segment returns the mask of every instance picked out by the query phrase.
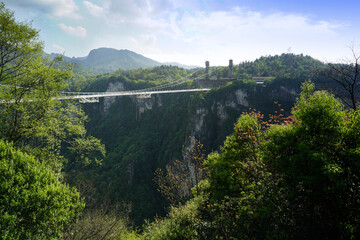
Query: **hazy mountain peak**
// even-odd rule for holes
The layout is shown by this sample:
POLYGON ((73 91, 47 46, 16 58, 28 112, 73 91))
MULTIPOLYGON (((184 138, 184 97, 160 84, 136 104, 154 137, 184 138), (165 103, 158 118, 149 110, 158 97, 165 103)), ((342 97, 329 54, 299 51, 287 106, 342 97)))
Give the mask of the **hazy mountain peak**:
POLYGON ((77 61, 81 64, 87 67, 103 72, 111 72, 120 69, 126 70, 139 68, 143 68, 154 67, 162 64, 158 62, 131 51, 127 50, 119 50, 111 48, 97 48, 99 49, 94 49, 90 51, 89 55, 84 59, 77 61))
MULTIPOLYGON (((196 66, 189 66, 178 63, 161 63, 129 50, 125 49, 119 50, 112 48, 101 47, 103 48, 99 48, 91 50, 87 56, 83 57, 71 57, 64 56, 64 60, 70 62, 80 64, 83 66, 99 72, 111 72, 115 71, 119 69, 128 70, 140 68, 149 68, 158 66, 163 65, 171 65, 178 66, 184 68, 192 68, 196 66)), ((61 55, 61 54, 52 53, 47 55, 52 59, 56 56, 61 55)))

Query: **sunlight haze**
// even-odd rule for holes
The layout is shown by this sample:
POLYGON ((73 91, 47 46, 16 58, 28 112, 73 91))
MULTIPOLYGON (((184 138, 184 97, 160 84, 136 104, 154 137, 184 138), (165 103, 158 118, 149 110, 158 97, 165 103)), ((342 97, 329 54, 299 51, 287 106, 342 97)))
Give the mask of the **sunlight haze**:
POLYGON ((262 56, 292 52, 290 53, 309 55, 322 61, 335 61, 348 56, 350 52, 348 48, 351 44, 359 45, 360 35, 358 10, 360 10, 360 3, 356 1, 293 1, 215 0, 211 1, 197 0, 133 0, 5 0, 6 6, 14 11, 18 20, 32 21, 33 27, 39 30, 47 53, 62 53, 70 57, 84 57, 93 49, 104 47, 130 50, 160 62, 178 62, 183 64, 203 66, 205 61, 209 60, 211 65, 227 65, 230 58, 236 63, 248 60, 253 60, 262 56))

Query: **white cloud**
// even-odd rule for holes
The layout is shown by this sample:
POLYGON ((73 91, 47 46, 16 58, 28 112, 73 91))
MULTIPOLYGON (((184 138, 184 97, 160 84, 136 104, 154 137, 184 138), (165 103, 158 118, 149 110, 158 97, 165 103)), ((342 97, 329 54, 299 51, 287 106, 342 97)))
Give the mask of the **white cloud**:
POLYGON ((75 27, 65 25, 64 23, 59 23, 58 25, 60 29, 61 29, 66 33, 71 36, 79 37, 83 38, 86 37, 87 33, 86 29, 82 27, 79 26, 75 28, 75 27))
POLYGON ((161 51, 157 48, 157 39, 155 35, 151 34, 143 34, 137 37, 138 38, 129 37, 129 39, 132 45, 134 51, 138 51, 139 49, 142 53, 143 54, 144 54, 148 52, 157 52, 161 51), (146 46, 146 51, 141 51, 143 48, 144 50, 144 46, 146 46))
MULTIPOLYGON (((87 0, 82 3, 93 16, 101 17, 105 20, 101 22, 96 18, 90 19, 92 29, 96 29, 97 46, 105 46, 119 48, 125 47, 143 54, 162 56, 190 56, 187 61, 192 64, 198 64, 205 60, 218 59, 226 64, 228 59, 232 57, 235 61, 250 60, 263 55, 281 54, 291 47, 295 53, 309 54, 332 51, 335 45, 344 43, 340 33, 343 26, 327 21, 316 21, 312 18, 299 14, 291 14, 280 12, 275 12, 267 14, 236 7, 227 11, 214 11, 208 12, 183 9, 174 9, 167 0, 161 8, 160 1, 143 0, 129 1, 102 0, 101 5, 96 5, 87 0)), ((169 59, 169 61, 176 61, 176 59, 169 59)))
POLYGON ((96 17, 101 18, 105 18, 108 11, 108 10, 103 7, 101 7, 92 3, 88 1, 83 1, 83 4, 90 13, 91 14, 96 17))
POLYGON ((78 19, 82 17, 75 12, 78 10, 78 7, 73 0, 41 0, 52 4, 53 5, 54 15, 60 17, 70 17, 78 19))
POLYGON ((237 58, 241 57, 245 59, 253 58, 252 56, 257 56, 282 53, 290 46, 299 53, 311 53, 330 50, 329 45, 338 43, 340 38, 338 31, 342 26, 325 21, 315 21, 308 17, 301 15, 281 13, 265 14, 259 12, 249 11, 239 8, 234 8, 230 11, 224 11, 185 13, 180 20, 168 22, 174 27, 167 29, 172 31, 167 33, 176 34, 176 36, 181 37, 180 41, 184 44, 193 45, 205 58, 218 58, 215 56, 226 56, 229 58, 237 58))
MULTIPOLYGON (((335 46, 343 45, 350 41, 345 38, 343 25, 324 19, 318 20, 317 16, 280 12, 260 12, 238 7, 226 10, 202 11, 195 9, 204 9, 198 1, 184 0, 185 3, 175 0, 52 0, 15 0, 18 5, 25 4, 53 16, 79 18, 78 13, 86 12, 93 17, 83 18, 79 21, 70 21, 79 19, 61 20, 53 18, 59 28, 67 34, 62 36, 67 42, 61 42, 70 55, 78 55, 95 47, 112 47, 120 49, 125 48, 144 54, 156 56, 165 61, 180 61, 176 59, 164 59, 180 57, 184 59, 184 63, 195 64, 202 64, 204 60, 210 60, 214 64, 227 64, 227 60, 232 57, 234 61, 251 60, 263 55, 271 55, 285 53, 290 46, 294 53, 302 53, 321 58, 340 51, 335 46), (67 35, 79 37, 79 42, 75 43, 73 38, 66 39, 67 35), (80 39, 87 36, 87 44, 83 44, 80 39)), ((48 43, 54 48, 53 44, 60 42, 54 37, 55 41, 48 43)))
POLYGON ((11 4, 17 5, 17 6, 25 8, 30 8, 52 15, 56 17, 67 17, 75 19, 80 19, 81 17, 76 12, 78 9, 78 7, 74 1, 75 0, 18 0, 14 1, 11 1, 11 4))
POLYGON ((321 35, 327 35, 327 36, 335 34, 335 29, 340 25, 332 25, 327 22, 315 22, 305 16, 279 13, 275 14, 265 15, 258 12, 244 11, 240 8, 236 8, 228 12, 213 12, 209 13, 199 12, 194 15, 187 14, 181 21, 181 28, 188 34, 184 34, 189 36, 188 40, 211 36, 210 40, 214 40, 224 42, 230 42, 234 39, 240 37, 243 39, 258 39, 259 41, 275 39, 292 39, 310 35, 310 34, 321 35))
POLYGON ((142 37, 140 38, 143 44, 149 45, 153 45, 156 41, 156 36, 152 34, 143 34, 139 37, 142 37))
POLYGON ((170 0, 138 0, 134 1, 122 0, 105 0, 104 6, 107 6, 112 13, 116 13, 123 16, 135 16, 135 17, 147 15, 152 16, 163 14, 167 12, 171 9, 173 5, 170 0))
POLYGON ((86 8, 92 15, 97 17, 106 19, 108 23, 115 24, 131 23, 135 23, 144 20, 148 20, 153 18, 162 19, 164 15, 168 14, 173 7, 173 3, 169 0, 131 0, 133 1, 125 0, 102 0, 101 4, 97 5, 91 2, 91 0, 86 0, 82 2, 86 8))

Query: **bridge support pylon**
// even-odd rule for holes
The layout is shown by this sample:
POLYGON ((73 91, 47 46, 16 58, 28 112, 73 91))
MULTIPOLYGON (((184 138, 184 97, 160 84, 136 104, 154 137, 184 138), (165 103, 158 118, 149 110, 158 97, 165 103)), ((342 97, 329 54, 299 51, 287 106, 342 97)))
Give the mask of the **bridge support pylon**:
POLYGON ((228 78, 231 79, 233 78, 233 61, 231 58, 229 61, 229 69, 228 78))
POLYGON ((209 80, 209 72, 210 66, 209 61, 206 61, 205 64, 205 79, 208 80, 209 80))

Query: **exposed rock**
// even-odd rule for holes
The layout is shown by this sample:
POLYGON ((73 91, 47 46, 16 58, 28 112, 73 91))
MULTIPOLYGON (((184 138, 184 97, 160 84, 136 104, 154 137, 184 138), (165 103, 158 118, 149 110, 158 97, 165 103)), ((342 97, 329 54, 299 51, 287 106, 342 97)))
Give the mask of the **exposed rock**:
POLYGON ((139 115, 140 114, 141 114, 148 110, 151 110, 153 107, 153 103, 154 101, 152 97, 150 98, 136 98, 136 102, 139 115))
POLYGON ((217 102, 216 105, 216 111, 217 115, 220 120, 220 124, 222 122, 228 118, 228 115, 225 108, 226 106, 223 104, 219 102, 217 102))
POLYGON ((203 107, 196 110, 196 113, 193 120, 194 120, 195 125, 194 126, 194 131, 193 129, 194 134, 192 134, 192 136, 196 136, 201 130, 203 126, 205 116, 208 114, 208 110, 207 109, 203 107))
MULTIPOLYGON (((124 86, 123 83, 119 82, 114 82, 116 83, 110 83, 107 89, 106 88, 106 92, 115 92, 122 91, 124 90, 124 86)), ((111 105, 115 102, 116 98, 117 97, 105 97, 104 100, 104 113, 107 113, 111 105)))
POLYGON ((141 117, 141 114, 148 110, 150 110, 152 109, 154 104, 155 98, 156 97, 152 96, 148 98, 142 97, 133 97, 133 102, 134 100, 136 104, 137 114, 137 119, 138 121, 141 117))
MULTIPOLYGON (((158 95, 151 95, 149 98, 145 97, 133 96, 132 99, 134 103, 135 101, 137 108, 137 119, 139 119, 142 113, 153 108, 154 102, 156 101, 158 107, 160 107, 163 105, 161 97, 158 95)), ((114 92, 123 91, 125 90, 124 85, 122 82, 113 82, 115 83, 110 83, 107 89, 106 88, 106 92, 114 92)), ((108 97, 104 98, 103 106, 103 110, 105 114, 109 112, 108 111, 111 106, 115 101, 117 97, 108 97)))
POLYGON ((234 108, 234 110, 237 106, 235 102, 236 101, 226 100, 225 102, 225 106, 228 107, 234 108))
POLYGON ((157 105, 158 107, 162 107, 163 106, 162 97, 161 99, 160 94, 158 94, 156 95, 157 105))
POLYGON ((247 98, 248 94, 244 91, 240 89, 239 89, 234 92, 236 99, 237 104, 245 106, 245 107, 249 107, 249 102, 248 104, 247 98))

